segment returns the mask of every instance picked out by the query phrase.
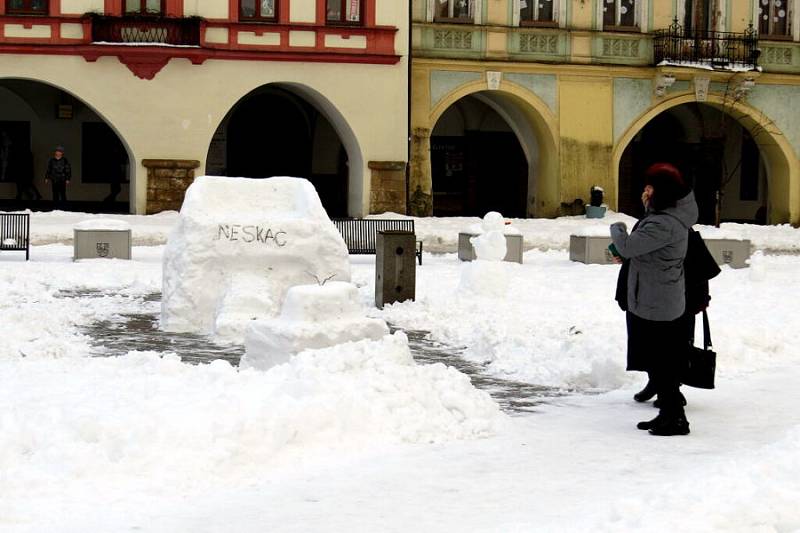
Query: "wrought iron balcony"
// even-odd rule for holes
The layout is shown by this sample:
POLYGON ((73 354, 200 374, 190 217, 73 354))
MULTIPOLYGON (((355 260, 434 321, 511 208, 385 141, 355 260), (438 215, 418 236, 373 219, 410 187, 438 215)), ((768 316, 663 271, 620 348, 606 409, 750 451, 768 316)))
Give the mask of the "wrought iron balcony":
POLYGON ((92 15, 92 43, 105 43, 139 45, 199 46, 201 18, 197 17, 180 18, 155 15, 129 15, 118 17, 112 16, 92 15))
POLYGON ((675 19, 668 29, 654 31, 654 62, 657 66, 662 64, 707 67, 723 70, 757 70, 760 51, 758 47, 758 35, 752 25, 743 33, 722 32, 684 29, 675 19))

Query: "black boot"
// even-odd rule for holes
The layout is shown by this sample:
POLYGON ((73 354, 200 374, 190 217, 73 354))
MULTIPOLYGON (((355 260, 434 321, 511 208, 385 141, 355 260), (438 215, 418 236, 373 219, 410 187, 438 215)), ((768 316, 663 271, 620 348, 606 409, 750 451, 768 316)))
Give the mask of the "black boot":
POLYGON ((639 422, 637 425, 637 429, 642 430, 649 430, 654 427, 655 427, 661 423, 663 419, 661 413, 651 420, 639 422))
POLYGON ((664 413, 663 411, 653 420, 654 424, 649 429, 650 435, 663 436, 688 435, 690 433, 689 424, 682 409, 671 413, 664 413))
POLYGON ((638 402, 646 402, 655 396, 656 392, 655 386, 651 380, 648 381, 644 388, 633 396, 634 400, 638 402))

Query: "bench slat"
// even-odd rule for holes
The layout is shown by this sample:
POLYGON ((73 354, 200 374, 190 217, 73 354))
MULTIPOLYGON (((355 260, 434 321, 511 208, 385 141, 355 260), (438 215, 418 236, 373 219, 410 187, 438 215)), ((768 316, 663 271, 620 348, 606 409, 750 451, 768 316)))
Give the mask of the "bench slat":
POLYGON ((12 214, 0 213, 0 251, 26 251, 26 260, 29 260, 30 222, 30 214, 12 214), (15 244, 5 244, 6 239, 13 239, 15 244))
MULTIPOLYGON (((378 231, 406 231, 415 233, 414 220, 402 219, 332 219, 348 248, 349 253, 355 255, 372 255, 376 253, 376 241, 378 231)), ((420 266, 422 263, 422 241, 417 241, 418 247, 416 253, 420 266)))

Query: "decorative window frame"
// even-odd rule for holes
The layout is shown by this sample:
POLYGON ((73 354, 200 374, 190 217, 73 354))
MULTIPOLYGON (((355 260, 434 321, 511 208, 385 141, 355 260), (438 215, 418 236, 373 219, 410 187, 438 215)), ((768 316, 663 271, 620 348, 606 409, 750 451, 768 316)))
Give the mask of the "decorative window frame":
MULTIPOLYGON (((274 0, 274 15, 271 17, 258 16, 252 17, 244 17, 242 14, 242 0, 237 0, 238 16, 238 20, 244 22, 267 23, 275 23, 280 20, 281 12, 281 4, 280 0, 274 0)), ((255 0, 256 7, 260 5, 261 0, 255 0)), ((260 11, 260 6, 256 9, 260 11)))
MULTIPOLYGON (((729 30, 727 18, 727 2, 723 0, 711 0, 712 3, 711 10, 717 12, 717 23, 715 27, 710 28, 710 31, 725 31, 729 30)), ((679 23, 682 27, 684 24, 686 13, 685 4, 685 0, 677 0, 676 5, 676 16, 679 23)), ((759 0, 753 0, 753 12, 757 14, 759 0)))
MULTIPOLYGON (((788 2, 792 2, 792 17, 789 22, 791 25, 791 34, 785 37, 786 40, 800 41, 800 11, 797 9, 800 8, 800 3, 796 0, 784 0, 788 2)), ((751 18, 754 27, 759 28, 759 0, 754 0, 751 18)), ((759 39, 772 40, 784 40, 779 37, 781 36, 765 35, 765 36, 759 35, 759 39)))
POLYGON ((160 0, 159 3, 160 7, 158 12, 150 11, 147 10, 146 7, 147 0, 136 0, 139 4, 140 10, 127 11, 127 4, 126 0, 122 0, 122 5, 123 13, 127 15, 150 15, 159 16, 166 15, 167 11, 167 4, 166 0, 160 0))
POLYGON ((435 15, 436 11, 436 3, 440 0, 428 0, 427 3, 426 22, 436 22, 434 21, 449 23, 476 24, 474 25, 482 24, 483 20, 483 4, 485 0, 471 0, 473 3, 473 11, 474 15, 472 21, 455 19, 446 20, 436 19, 435 15))
POLYGON ((55 11, 59 11, 59 3, 52 0, 45 0, 46 7, 42 12, 32 11, 15 11, 13 10, 9 11, 8 0, 0 0, 0 15, 8 14, 15 16, 29 16, 34 17, 53 16, 55 11))
MULTIPOLYGON (((566 16, 567 12, 567 0, 553 0, 554 4, 554 26, 561 28, 566 28, 567 24, 566 16)), ((529 26, 533 27, 540 26, 547 27, 552 25, 545 23, 527 23, 521 20, 521 0, 512 0, 512 26, 529 26)), ((532 2, 537 0, 528 0, 532 2)))
POLYGON ((341 0, 342 6, 342 20, 330 20, 327 16, 327 4, 328 0, 322 0, 325 12, 325 24, 329 26, 354 26, 358 27, 366 25, 366 4, 365 0, 358 0, 359 4, 359 19, 356 21, 349 21, 344 18, 346 12, 345 5, 348 0, 341 0))
POLYGON ((650 5, 652 0, 636 0, 634 17, 638 25, 630 27, 626 26, 617 26, 605 27, 604 22, 604 11, 603 11, 605 0, 595 0, 596 12, 596 19, 598 28, 602 31, 622 32, 643 33, 648 33, 650 30, 649 19, 650 5))

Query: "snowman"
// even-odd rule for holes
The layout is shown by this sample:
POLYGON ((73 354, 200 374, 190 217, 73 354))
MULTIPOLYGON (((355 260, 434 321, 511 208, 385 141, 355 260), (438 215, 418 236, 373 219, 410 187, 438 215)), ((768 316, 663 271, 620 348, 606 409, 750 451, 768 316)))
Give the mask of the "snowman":
POLYGON ((501 214, 497 212, 490 212, 485 215, 481 224, 482 233, 476 237, 472 237, 470 241, 475 251, 476 260, 462 264, 461 279, 458 292, 487 297, 504 297, 508 291, 508 272, 509 264, 503 261, 507 252, 506 238, 504 232, 504 220, 501 214))

